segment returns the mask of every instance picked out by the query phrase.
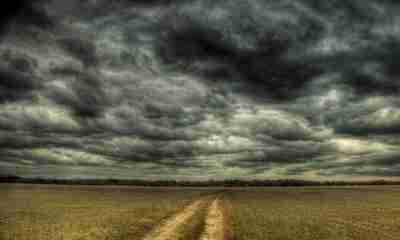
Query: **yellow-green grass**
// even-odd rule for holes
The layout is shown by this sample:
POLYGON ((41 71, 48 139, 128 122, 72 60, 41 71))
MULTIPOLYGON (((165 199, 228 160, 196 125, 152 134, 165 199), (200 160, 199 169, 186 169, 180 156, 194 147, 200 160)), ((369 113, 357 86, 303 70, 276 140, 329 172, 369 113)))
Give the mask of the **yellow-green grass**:
POLYGON ((187 188, 182 189, 176 188, 146 188, 122 186, 71 186, 0 184, 0 240, 89 240, 94 239, 99 240, 140 239, 163 219, 179 211, 187 204, 193 200, 212 191, 187 188))
MULTIPOLYGON (((0 184, 0 240, 63 240, 94 239, 105 240, 140 239, 164 219, 180 211, 189 203, 206 195, 219 196, 223 203, 225 233, 229 233, 226 240, 315 240, 383 240, 400 239, 400 186, 352 187, 268 188, 238 188, 221 191, 217 189, 175 188, 149 188, 114 186, 72 186, 0 184)), ((204 229, 204 224, 207 208, 204 206, 199 208, 195 215, 178 230, 182 233, 181 239, 197 239, 204 229)))
POLYGON ((235 240, 310 240, 314 239, 323 240, 345 240, 349 239, 364 240, 383 240, 400 239, 400 187, 380 187, 306 188, 239 189, 228 191, 224 197, 229 200, 231 212, 231 224, 233 228, 235 240))
POLYGON ((210 200, 204 202, 190 219, 178 230, 180 234, 175 240, 193 240, 200 239, 202 233, 205 229, 205 220, 207 213, 207 208, 210 203, 210 200))

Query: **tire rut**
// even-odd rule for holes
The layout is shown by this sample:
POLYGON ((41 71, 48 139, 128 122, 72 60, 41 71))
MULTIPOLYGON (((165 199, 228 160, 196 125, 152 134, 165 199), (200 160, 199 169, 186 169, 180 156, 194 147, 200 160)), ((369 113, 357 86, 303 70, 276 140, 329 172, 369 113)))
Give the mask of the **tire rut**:
POLYGON ((206 222, 205 229, 200 239, 201 240, 221 240, 225 239, 224 222, 224 215, 222 209, 222 201, 217 198, 212 202, 212 203, 208 210, 208 212, 206 218, 206 222))
POLYGON ((144 237, 143 240, 171 240, 182 239, 182 232, 190 230, 191 229, 185 229, 197 212, 207 210, 206 214, 202 217, 202 221, 204 221, 204 228, 200 235, 199 240, 223 240, 226 238, 225 233, 225 222, 222 201, 218 197, 214 198, 207 198, 196 200, 185 208, 180 212, 165 221, 164 223, 157 227, 144 237))
POLYGON ((189 205, 182 211, 178 213, 174 216, 166 220, 163 224, 156 228, 143 238, 143 240, 171 240, 178 239, 180 232, 179 232, 181 227, 190 220, 191 217, 205 204, 206 200, 205 199, 201 199, 195 201, 189 205))

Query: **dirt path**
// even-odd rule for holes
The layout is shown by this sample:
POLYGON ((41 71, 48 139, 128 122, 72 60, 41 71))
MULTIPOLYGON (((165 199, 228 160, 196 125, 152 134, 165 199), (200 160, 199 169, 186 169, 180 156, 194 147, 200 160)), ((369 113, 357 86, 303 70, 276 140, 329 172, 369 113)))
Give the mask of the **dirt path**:
POLYGON ((213 201, 213 202, 209 208, 208 213, 206 219, 206 224, 205 229, 200 239, 201 240, 222 240, 225 238, 224 233, 224 216, 221 207, 221 202, 218 198, 213 201))
POLYGON ((182 211, 180 212, 176 215, 169 219, 163 224, 159 227, 155 229, 142 239, 145 240, 170 240, 177 239, 178 237, 179 232, 179 228, 185 224, 192 217, 205 201, 203 198, 202 200, 198 200, 194 202, 188 206, 182 211))

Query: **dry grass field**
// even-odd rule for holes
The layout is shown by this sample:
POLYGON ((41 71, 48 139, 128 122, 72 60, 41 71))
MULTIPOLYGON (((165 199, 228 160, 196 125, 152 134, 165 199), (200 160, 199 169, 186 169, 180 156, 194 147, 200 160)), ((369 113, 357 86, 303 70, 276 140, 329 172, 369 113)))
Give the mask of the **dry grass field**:
POLYGON ((106 240, 134 240, 138 239, 149 240, 311 240, 387 240, 400 239, 400 187, 394 186, 354 187, 265 188, 242 188, 222 189, 200 188, 149 188, 114 186, 67 186, 2 184, 0 188, 0 240, 89 240, 93 239, 106 240))
POLYGON ((235 240, 263 240, 267 239, 276 240, 384 240, 400 239, 400 187, 392 187, 378 186, 376 187, 368 187, 292 188, 255 189, 230 191, 227 197, 230 203, 232 227, 235 233, 235 240))
POLYGON ((117 186, 63 186, 41 185, 11 185, 1 184, 0 189, 0 240, 7 240, 115 240, 126 239, 133 240, 140 239, 163 219, 180 210, 187 204, 210 191, 208 190, 180 189, 168 188, 144 188, 117 186))

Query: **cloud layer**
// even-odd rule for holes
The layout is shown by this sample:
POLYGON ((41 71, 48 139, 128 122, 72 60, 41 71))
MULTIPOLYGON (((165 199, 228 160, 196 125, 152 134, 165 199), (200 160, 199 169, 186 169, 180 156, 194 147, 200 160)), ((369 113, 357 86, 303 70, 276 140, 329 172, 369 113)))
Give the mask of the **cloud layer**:
POLYGON ((315 0, 253 1, 192 0, 160 1, 68 1, 46 0, 24 7, 5 28, 0 45, 0 174, 70 178, 74 177, 170 179, 281 178, 329 179, 400 178, 400 143, 397 139, 400 132, 399 70, 397 60, 400 56, 400 5, 394 1, 360 0, 323 2, 315 0))

